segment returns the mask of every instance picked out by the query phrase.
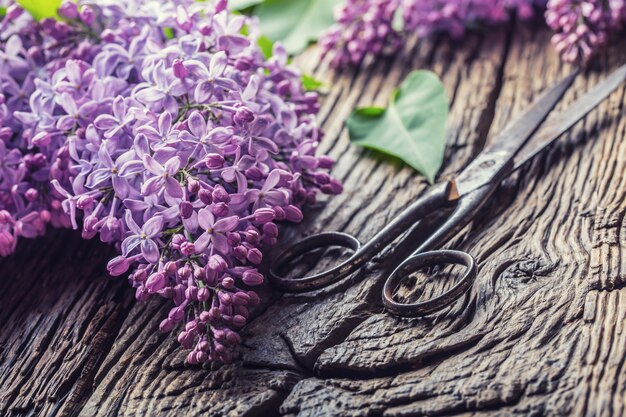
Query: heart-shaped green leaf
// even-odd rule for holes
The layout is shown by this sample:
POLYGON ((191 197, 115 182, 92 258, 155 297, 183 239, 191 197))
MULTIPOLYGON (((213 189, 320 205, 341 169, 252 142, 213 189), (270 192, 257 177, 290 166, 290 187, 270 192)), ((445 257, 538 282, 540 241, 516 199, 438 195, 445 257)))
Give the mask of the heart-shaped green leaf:
POLYGON ((61 0, 17 0, 17 3, 21 6, 27 11, 37 20, 54 17, 55 18, 58 16, 57 11, 61 4, 61 0))
POLYGON ((448 100, 443 86, 437 75, 429 71, 418 70, 409 74, 399 88, 395 90, 386 109, 375 107, 360 108, 354 111, 347 121, 351 142, 393 156, 400 159, 424 175, 432 183, 443 161, 446 137, 446 123, 449 107, 448 100))
POLYGON ((254 13, 259 17, 260 21, 261 32, 273 41, 281 41, 288 53, 295 54, 306 48, 309 43, 316 40, 322 32, 334 23, 333 12, 333 6, 337 4, 337 0, 266 0, 256 8, 254 13))

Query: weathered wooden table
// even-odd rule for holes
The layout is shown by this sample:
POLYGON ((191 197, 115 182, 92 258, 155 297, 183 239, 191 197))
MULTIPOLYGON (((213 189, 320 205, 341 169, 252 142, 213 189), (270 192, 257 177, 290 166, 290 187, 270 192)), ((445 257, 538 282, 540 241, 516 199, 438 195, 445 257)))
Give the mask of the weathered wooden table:
MULTIPOLYGON (((246 329, 239 363, 207 369, 184 367, 184 354, 173 337, 159 334, 158 323, 168 310, 165 302, 136 303, 126 280, 108 278, 104 264, 113 250, 97 242, 83 242, 75 231, 56 231, 38 242, 22 242, 16 255, 0 262, 0 416, 267 416, 278 415, 319 416, 525 415, 625 415, 626 384, 626 295, 624 215, 626 211, 626 90, 621 88, 549 151, 502 185, 494 202, 453 245, 478 256, 480 275, 470 294, 449 309, 424 319, 400 320, 383 312, 379 293, 389 264, 373 264, 348 285, 314 294, 292 296, 268 293, 269 303, 246 329)), ((447 41, 409 42, 397 57, 367 64, 357 71, 334 74, 319 65, 319 54, 314 48, 298 59, 300 65, 331 85, 320 114, 326 133, 320 149, 339 160, 334 173, 345 183, 345 193, 307 212, 308 222, 285 232, 284 241, 319 230, 345 230, 365 239, 425 189, 425 181, 410 170, 384 162, 349 144, 343 122, 355 105, 384 104, 392 90, 412 68, 431 68, 442 76, 452 103, 444 176, 464 166, 505 123, 527 105, 542 89, 569 72, 549 46, 549 33, 539 28, 514 27, 471 37, 461 43, 447 41)), ((599 68, 578 79, 564 101, 570 101, 620 63, 626 62, 626 42, 618 43, 599 59, 599 68)))

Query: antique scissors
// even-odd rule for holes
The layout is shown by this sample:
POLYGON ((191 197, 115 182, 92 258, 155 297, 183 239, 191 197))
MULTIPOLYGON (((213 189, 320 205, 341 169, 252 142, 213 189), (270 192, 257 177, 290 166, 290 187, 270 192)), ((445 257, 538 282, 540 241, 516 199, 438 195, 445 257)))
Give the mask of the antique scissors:
POLYGON ((595 108, 626 79, 626 65, 619 68, 562 112, 556 115, 538 131, 578 75, 578 70, 545 91, 518 119, 511 123, 464 169, 454 177, 434 185, 404 210, 364 245, 354 236, 340 232, 324 232, 307 237, 285 250, 271 263, 269 278, 271 283, 285 292, 307 292, 327 286, 353 273, 382 251, 387 246, 402 236, 406 239, 407 230, 428 215, 442 209, 451 208, 451 213, 442 225, 437 229, 408 257, 390 274, 383 287, 383 303, 387 310, 399 316, 414 317, 430 314, 451 304, 470 289, 477 275, 477 267, 474 258, 465 252, 438 249, 466 226, 490 198, 502 180, 546 148, 595 108), (400 303, 394 300, 394 294, 402 279, 426 266, 461 265, 466 267, 460 279, 442 294, 423 301, 412 303, 400 303), (337 246, 350 249, 354 252, 347 260, 325 271, 304 277, 288 277, 283 274, 296 259, 313 250, 337 246))

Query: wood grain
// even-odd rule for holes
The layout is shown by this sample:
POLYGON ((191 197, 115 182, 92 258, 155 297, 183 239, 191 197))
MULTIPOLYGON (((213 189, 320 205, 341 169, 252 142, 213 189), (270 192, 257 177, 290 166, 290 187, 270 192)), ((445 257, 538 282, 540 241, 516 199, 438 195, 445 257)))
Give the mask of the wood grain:
MULTIPOLYGON (((137 303, 125 280, 107 278, 104 266, 113 250, 94 241, 85 243, 71 231, 55 231, 38 242, 21 242, 16 256, 0 261, 0 416, 300 416, 553 415, 620 416, 625 413, 626 303, 626 262, 624 258, 626 197, 626 89, 621 88, 549 150, 502 184, 493 201, 450 246, 470 251, 479 260, 480 274, 470 294, 446 310, 422 319, 398 319, 383 312, 379 294, 386 274, 427 231, 428 225, 414 231, 414 241, 387 249, 388 259, 376 259, 352 278, 316 293, 284 296, 266 288, 266 302, 246 329, 239 362, 229 366, 187 367, 174 338, 158 333, 158 323, 168 310, 164 302, 137 303)), ((321 230, 343 230, 365 241, 427 187, 423 177, 349 144, 343 122, 356 105, 384 105, 391 92, 412 69, 429 68, 441 75, 452 103, 444 177, 464 167, 507 122, 525 108, 539 92, 570 71, 547 46, 550 34, 540 28, 516 26, 482 35, 474 34, 463 42, 410 40, 396 57, 365 63, 354 71, 332 72, 321 63, 315 47, 297 59, 298 64, 326 82, 327 88, 320 115, 326 134, 319 151, 329 153, 339 161, 333 173, 344 182, 346 192, 308 210, 306 223, 284 230, 283 242, 321 230)), ((626 59, 625 42, 620 42, 602 56, 599 65, 578 79, 563 101, 566 105, 626 59)), ((427 291, 440 291, 451 282, 446 278, 432 282, 427 291)), ((418 296, 413 287, 404 286, 400 296, 410 299, 418 296)))

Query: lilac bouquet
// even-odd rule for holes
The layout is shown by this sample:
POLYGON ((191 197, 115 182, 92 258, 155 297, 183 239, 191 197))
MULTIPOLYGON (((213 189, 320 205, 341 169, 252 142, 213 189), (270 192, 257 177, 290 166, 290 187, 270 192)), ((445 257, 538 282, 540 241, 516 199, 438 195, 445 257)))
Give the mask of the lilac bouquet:
POLYGON ((278 43, 271 58, 265 59, 257 43, 258 33, 255 20, 229 12, 225 0, 202 2, 191 0, 111 0, 95 2, 66 0, 57 11, 62 19, 35 22, 13 3, 9 5, 1 27, 0 73, 2 77, 0 203, 0 254, 10 254, 18 237, 33 237, 43 233, 47 225, 81 228, 84 239, 98 236, 104 242, 115 244, 121 253, 107 264, 111 275, 127 274, 139 301, 155 295, 171 299, 174 305, 160 326, 165 333, 183 324, 177 340, 190 351, 186 362, 193 364, 216 360, 228 362, 240 338, 237 332, 248 320, 250 309, 260 302, 254 288, 265 281, 258 267, 263 258, 263 248, 277 243, 279 221, 298 222, 302 220, 301 206, 315 201, 317 193, 338 194, 343 187, 326 172, 333 165, 330 157, 314 155, 321 133, 316 124, 318 95, 303 91, 299 72, 289 65, 286 52, 278 43))
POLYGON ((530 19, 544 8, 546 24, 555 31, 552 42, 565 61, 586 64, 593 55, 607 40, 610 34, 620 29, 626 19, 626 0, 547 0, 521 0, 349 0, 335 9, 336 24, 329 29, 320 41, 323 51, 334 67, 357 65, 368 55, 374 56, 396 50, 405 34, 416 32, 423 36, 428 36, 434 33, 446 33, 455 38, 462 38, 468 26, 496 24, 508 21, 515 13, 522 20, 530 19))

